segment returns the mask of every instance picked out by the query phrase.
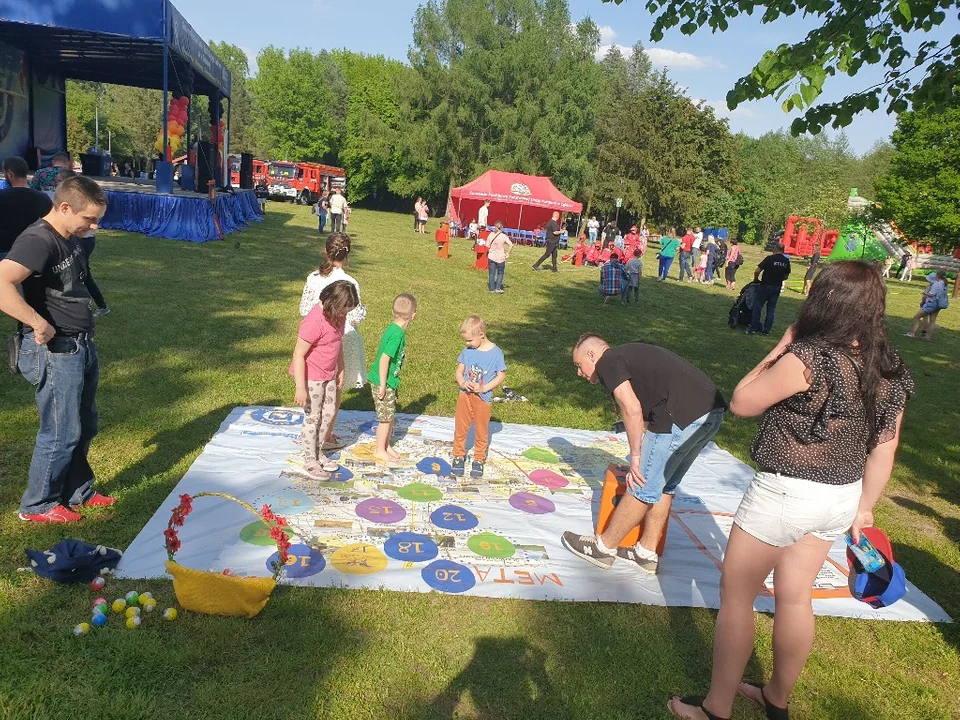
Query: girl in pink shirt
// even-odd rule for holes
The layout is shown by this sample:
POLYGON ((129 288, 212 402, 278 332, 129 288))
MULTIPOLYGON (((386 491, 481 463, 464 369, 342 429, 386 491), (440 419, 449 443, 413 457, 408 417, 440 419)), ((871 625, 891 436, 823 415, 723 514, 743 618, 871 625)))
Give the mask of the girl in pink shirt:
POLYGON ((306 472, 317 479, 329 479, 339 465, 322 453, 322 446, 338 411, 337 392, 344 380, 344 362, 342 342, 347 314, 360 303, 355 285, 340 279, 321 290, 318 304, 302 319, 289 373, 294 376, 296 390, 295 403, 304 409, 302 444, 306 472))

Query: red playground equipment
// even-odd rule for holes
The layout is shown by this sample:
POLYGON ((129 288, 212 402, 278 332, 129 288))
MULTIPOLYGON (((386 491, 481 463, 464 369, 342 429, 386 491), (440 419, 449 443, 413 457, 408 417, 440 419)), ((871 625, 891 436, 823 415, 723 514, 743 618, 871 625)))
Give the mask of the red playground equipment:
POLYGON ((821 246, 820 257, 827 257, 833 249, 839 235, 839 230, 824 230, 822 219, 794 216, 789 216, 786 225, 782 241, 785 247, 785 253, 791 256, 806 257, 813 255, 814 246, 819 242, 821 246))

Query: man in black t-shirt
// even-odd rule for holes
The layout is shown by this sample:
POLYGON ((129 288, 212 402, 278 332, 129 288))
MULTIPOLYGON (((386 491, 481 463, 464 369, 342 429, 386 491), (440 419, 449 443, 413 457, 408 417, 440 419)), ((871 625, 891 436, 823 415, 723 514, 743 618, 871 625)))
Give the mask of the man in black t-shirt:
POLYGON ((95 230, 106 209, 106 196, 98 184, 87 177, 75 176, 64 179, 56 188, 52 209, 18 236, 6 258, 0 262, 0 310, 22 323, 22 342, 17 365, 22 376, 35 387, 40 424, 19 517, 30 522, 66 523, 79 521, 83 517, 71 509, 81 506, 107 507, 115 501, 93 490, 94 474, 87 459, 90 443, 97 432, 96 390, 99 379, 99 364, 93 339, 94 323, 86 281, 87 259, 78 238, 95 230))
POLYGON ((784 253, 785 245, 778 243, 773 253, 762 260, 755 271, 754 281, 761 283, 755 292, 752 316, 752 322, 746 333, 751 334, 761 333, 765 335, 769 334, 774 322, 775 310, 781 291, 783 283, 790 274, 790 260, 784 253), (762 307, 766 304, 767 308, 763 326, 760 321, 762 307))
POLYGON ((613 395, 625 427, 630 451, 630 466, 626 476, 627 490, 600 535, 581 535, 568 531, 562 535, 562 544, 573 553, 601 568, 609 568, 617 557, 630 561, 645 572, 656 573, 659 561, 657 549, 667 524, 674 491, 708 442, 715 436, 721 425, 726 404, 716 386, 704 373, 676 354, 654 345, 634 343, 612 348, 598 335, 588 333, 580 338, 573 350, 573 360, 579 375, 592 383, 601 383, 613 395), (625 537, 642 522, 641 540, 633 547, 619 547, 625 537))
POLYGON ((553 212, 551 219, 547 224, 545 228, 546 243, 544 253, 540 259, 533 265, 533 270, 538 271, 540 266, 547 258, 552 256, 552 272, 558 272, 557 263, 559 237, 562 233, 559 221, 560 212, 553 212))
POLYGON ((46 193, 29 188, 27 181, 28 166, 25 160, 19 157, 9 157, 3 163, 3 174, 10 187, 0 192, 0 261, 6 256, 18 236, 30 225, 48 213, 52 206, 52 202, 46 193))

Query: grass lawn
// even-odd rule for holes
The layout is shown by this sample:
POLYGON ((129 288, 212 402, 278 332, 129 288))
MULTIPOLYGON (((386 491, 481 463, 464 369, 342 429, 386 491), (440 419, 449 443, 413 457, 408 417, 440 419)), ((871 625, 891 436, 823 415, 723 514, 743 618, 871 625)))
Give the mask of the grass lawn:
MULTIPOLYGON (((262 615, 253 621, 185 614, 173 625, 152 620, 136 633, 114 627, 77 639, 70 629, 89 615, 90 588, 59 586, 19 572, 25 547, 47 548, 66 535, 123 548, 130 543, 235 405, 293 403, 293 385, 286 371, 299 319, 297 309, 304 278, 317 262, 319 246, 310 209, 271 203, 265 222, 223 242, 196 245, 103 231, 92 264, 113 311, 99 325, 101 431, 90 454, 102 488, 120 499, 113 511, 90 512, 82 524, 68 529, 22 524, 16 517, 36 430, 36 412, 29 384, 4 372, 0 381, 0 718, 136 719, 181 718, 664 718, 669 695, 707 689, 715 613, 709 610, 606 604, 544 603, 387 592, 279 588, 262 615)), ((496 420, 599 429, 613 422, 613 404, 603 391, 577 378, 568 353, 573 341, 586 330, 598 331, 614 344, 639 339, 675 350, 714 377, 726 395, 778 338, 736 334, 725 325, 732 296, 723 289, 655 282, 655 259, 647 261, 639 306, 602 305, 596 292, 597 270, 562 267, 561 273, 532 273, 535 249, 517 248, 506 271, 507 294, 488 295, 485 274, 474 271, 468 241, 455 241, 450 261, 436 261, 432 235, 414 236, 409 216, 356 211, 350 226, 356 240, 350 271, 358 278, 369 314, 362 328, 369 359, 399 291, 414 292, 421 304, 410 331, 400 406, 408 412, 453 415, 457 390, 449 378, 459 350, 458 324, 470 313, 481 313, 508 359, 508 382, 532 402, 494 406, 496 420)), ((895 475, 876 513, 909 577, 956 618, 960 618, 960 312, 956 306, 941 313, 942 327, 934 343, 902 338, 919 301, 921 283, 889 283, 890 332, 912 370, 919 392, 908 408, 895 475)), ((816 646, 792 702, 795 718, 960 718, 959 626, 819 619, 816 646)), ((757 422, 729 417, 716 441, 745 461, 757 422)), ((770 671, 772 618, 757 615, 758 648, 747 673, 761 679, 770 671)), ((800 267, 779 305, 775 332, 782 332, 800 307, 800 267)), ((109 599, 139 585, 167 604, 174 599, 170 583, 108 583, 109 599)), ((371 409, 364 391, 346 397, 346 408, 371 409)), ((746 281, 761 252, 749 247, 740 280, 746 281)), ((739 702, 735 718, 760 718, 760 712, 739 702)), ((5 337, 13 324, 0 320, 5 337)))

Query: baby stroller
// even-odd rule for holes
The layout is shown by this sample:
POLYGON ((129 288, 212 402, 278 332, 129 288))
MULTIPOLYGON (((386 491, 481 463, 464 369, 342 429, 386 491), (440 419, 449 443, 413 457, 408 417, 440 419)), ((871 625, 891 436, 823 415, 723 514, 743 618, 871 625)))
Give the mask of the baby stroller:
POLYGON ((755 295, 760 283, 755 281, 744 286, 729 312, 728 324, 731 329, 735 329, 739 327, 749 327, 752 320, 752 315, 755 295))

